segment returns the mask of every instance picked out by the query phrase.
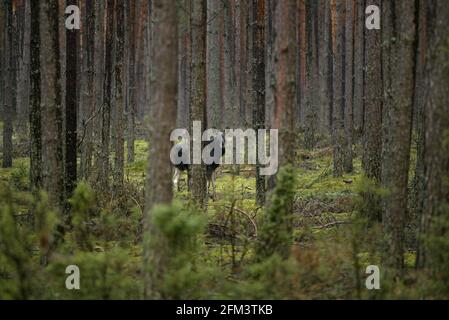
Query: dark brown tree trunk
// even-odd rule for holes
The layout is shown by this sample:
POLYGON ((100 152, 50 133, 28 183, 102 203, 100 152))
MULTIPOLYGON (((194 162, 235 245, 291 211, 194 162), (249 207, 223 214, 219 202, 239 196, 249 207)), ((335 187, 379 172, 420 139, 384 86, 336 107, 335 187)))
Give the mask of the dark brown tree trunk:
MULTIPOLYGON (((79 119, 80 125, 79 138, 81 151, 80 156, 80 175, 83 179, 88 180, 91 174, 92 168, 92 160, 94 145, 94 125, 97 120, 97 113, 95 110, 95 105, 96 99, 95 94, 96 90, 95 83, 95 71, 94 60, 95 48, 100 45, 95 43, 95 26, 96 16, 100 13, 94 9, 94 2, 90 0, 85 2, 84 26, 82 40, 83 49, 82 72, 82 81, 80 85, 81 89, 81 103, 79 119)), ((101 67, 99 61, 96 68, 101 67)))
POLYGON ((221 111, 223 107, 221 104, 222 100, 221 98, 223 89, 220 84, 220 44, 221 30, 220 26, 223 15, 223 3, 219 0, 207 1, 208 10, 207 39, 207 119, 209 127, 218 129, 223 127, 223 119, 221 115, 221 111))
POLYGON ((334 173, 335 176, 342 176, 344 169, 344 149, 345 141, 344 118, 344 111, 345 101, 344 97, 345 89, 344 82, 345 80, 344 75, 345 65, 344 67, 345 55, 344 49, 345 27, 345 0, 333 0, 332 2, 335 14, 333 25, 333 54, 334 58, 333 63, 333 100, 332 123, 332 136, 334 151, 333 150, 334 173))
POLYGON ((417 262, 418 267, 428 267, 432 272, 432 276, 435 281, 447 281, 439 276, 447 272, 446 260, 442 260, 441 247, 435 250, 429 247, 429 240, 447 241, 447 233, 449 194, 449 144, 448 140, 449 132, 449 96, 448 92, 449 82, 449 70, 448 66, 449 56, 448 46, 449 32, 447 25, 449 18, 449 2, 443 0, 431 1, 425 1, 425 10, 429 19, 427 23, 428 33, 428 43, 425 56, 426 88, 424 118, 425 139, 424 144, 424 198, 420 220, 420 242, 418 247, 417 262))
MULTIPOLYGON (((361 67, 365 65, 365 39, 367 31, 365 25, 365 12, 366 4, 365 0, 359 0, 355 2, 355 9, 354 50, 354 92, 353 107, 354 129, 354 134, 355 142, 359 142, 363 136, 364 120, 364 78, 365 68, 361 67)), ((380 94, 379 98, 381 98, 380 94)))
POLYGON ((127 162, 130 163, 134 162, 135 156, 135 137, 136 103, 136 87, 135 68, 136 46, 136 6, 135 1, 130 1, 127 6, 126 24, 125 22, 126 27, 127 37, 126 36, 127 45, 125 45, 127 52, 127 81, 126 104, 127 128, 126 126, 127 135, 126 133, 127 143, 127 162))
MULTIPOLYGON (((66 28, 66 78, 65 83, 66 87, 65 100, 65 163, 64 178, 66 199, 70 198, 76 185, 77 175, 77 110, 78 106, 77 95, 78 88, 77 71, 77 59, 78 55, 77 40, 77 34, 78 30, 74 29, 70 30, 66 28)), ((66 0, 66 6, 74 5, 78 4, 78 0, 66 0)))
POLYGON ((346 0, 346 15, 345 38, 345 86, 345 96, 344 119, 345 132, 344 161, 344 171, 350 174, 353 170, 353 133, 354 129, 353 120, 353 91, 354 47, 354 0, 346 0))
POLYGON ((124 185, 124 136, 125 130, 124 107, 124 72, 123 68, 124 60, 124 51, 125 23, 124 19, 125 15, 125 4, 124 0, 115 0, 115 24, 116 28, 115 47, 115 93, 114 102, 115 108, 114 127, 115 135, 114 148, 115 146, 114 159, 113 182, 114 195, 120 195, 123 190, 124 185))
POLYGON ((5 8, 5 21, 1 23, 5 23, 5 68, 4 93, 5 95, 3 109, 3 160, 2 164, 3 168, 8 168, 12 166, 13 158, 13 118, 15 111, 15 102, 16 98, 15 96, 16 90, 15 85, 16 81, 15 70, 15 59, 14 55, 15 51, 14 40, 16 36, 14 29, 13 18, 13 2, 9 1, 4 4, 5 8))
MULTIPOLYGON (((381 164, 382 142, 382 86, 381 35, 380 30, 365 30, 365 61, 364 102, 364 116, 363 155, 362 164, 366 177, 372 181, 375 185, 379 185, 381 178, 381 164)), ((381 221, 382 215, 378 195, 367 193, 365 196, 366 208, 370 211, 362 213, 372 221, 381 221)), ((367 5, 375 5, 381 8, 381 0, 367 0, 367 5)))
MULTIPOLYGON (((252 100, 254 102, 253 109, 253 120, 255 131, 265 127, 265 0, 253 0, 253 18, 254 20, 252 24, 253 36, 252 68, 253 76, 253 94, 254 96, 252 100)), ((265 176, 260 176, 260 165, 259 162, 256 166, 256 200, 257 204, 261 205, 265 203, 265 176)), ((257 153, 260 147, 257 143, 256 151, 257 153)))
POLYGON ((109 194, 109 184, 110 162, 109 151, 110 153, 110 134, 111 118, 112 96, 112 54, 114 42, 114 0, 108 0, 106 6, 106 26, 105 30, 106 34, 105 40, 104 65, 103 99, 100 117, 100 147, 98 159, 99 187, 102 193, 109 194))
POLYGON ((399 1, 395 2, 385 1, 382 5, 382 42, 384 43, 382 55, 383 59, 383 82, 384 86, 383 129, 382 187, 388 191, 388 195, 384 199, 384 206, 383 219, 386 242, 386 249, 384 259, 385 266, 392 269, 392 276, 396 278, 402 277, 404 268, 404 235, 405 221, 407 214, 407 192, 410 155, 414 77, 415 44, 415 2, 399 1))
POLYGON ((41 92, 42 120, 43 133, 42 138, 43 151, 42 156, 43 172, 42 176, 44 189, 48 192, 50 203, 57 208, 62 209, 64 200, 64 190, 63 179, 64 175, 63 164, 63 147, 62 124, 63 120, 61 106, 61 84, 59 40, 59 13, 58 2, 54 1, 39 1, 40 13, 40 44, 44 44, 40 48, 41 92))
POLYGON ((296 105, 296 92, 295 81, 296 71, 293 67, 296 63, 296 0, 286 0, 275 4, 275 61, 277 61, 275 68, 276 82, 274 90, 274 109, 273 128, 279 129, 279 161, 280 167, 285 165, 294 163, 296 144, 295 124, 294 117, 296 105))
MULTIPOLYGON (((193 121, 200 121, 203 129, 207 128, 206 109, 206 98, 207 94, 206 89, 206 25, 207 9, 205 0, 193 0, 192 5, 191 25, 192 27, 192 39, 191 43, 192 53, 192 65, 191 70, 192 74, 191 85, 191 94, 190 111, 192 124, 190 132, 193 133, 193 121)), ((204 208, 206 205, 206 169, 204 164, 194 164, 191 166, 192 184, 192 195, 198 205, 204 208)))
POLYGON ((306 46, 306 75, 305 108, 304 112, 305 120, 304 128, 305 126, 304 139, 304 147, 309 150, 313 149, 316 143, 316 139, 318 120, 318 102, 317 104, 318 97, 317 93, 319 92, 317 79, 318 75, 318 46, 317 39, 318 35, 317 24, 317 2, 314 0, 305 0, 306 20, 306 35, 307 39, 306 46))
POLYGON ((30 71, 30 123, 30 185, 33 190, 39 190, 42 186, 42 140, 41 117, 41 105, 40 68, 40 37, 39 4, 39 0, 33 0, 30 2, 31 18, 31 26, 30 71))
MULTIPOLYGON (((173 189, 171 179, 171 169, 170 152, 171 148, 170 135, 176 124, 177 61, 178 53, 177 13, 176 6, 164 0, 153 0, 153 15, 152 20, 157 22, 153 25, 154 30, 153 37, 154 54, 152 61, 153 66, 158 66, 152 69, 151 98, 151 110, 149 138, 149 159, 146 178, 145 221, 145 231, 146 237, 155 232, 151 224, 151 214, 154 207, 159 204, 167 204, 171 202, 173 195, 173 189)), ((152 253, 144 246, 145 298, 157 298, 157 294, 154 290, 153 283, 153 276, 160 276, 156 271, 150 270, 148 265, 156 254, 160 255, 165 253, 152 253)), ((205 33, 203 39, 205 45, 205 33)))
POLYGON ((320 131, 324 133, 330 133, 330 112, 332 105, 329 86, 332 70, 328 59, 332 59, 329 43, 331 43, 330 26, 330 0, 319 0, 319 14, 318 21, 319 25, 318 29, 319 49, 318 61, 319 69, 319 81, 320 127, 320 131))

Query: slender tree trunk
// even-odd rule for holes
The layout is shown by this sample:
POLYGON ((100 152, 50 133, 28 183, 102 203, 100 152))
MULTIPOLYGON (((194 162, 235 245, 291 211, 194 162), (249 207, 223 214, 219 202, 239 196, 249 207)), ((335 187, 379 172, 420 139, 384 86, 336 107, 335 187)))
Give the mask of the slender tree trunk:
POLYGON ((415 39, 415 2, 399 1, 395 2, 385 1, 382 5, 382 12, 383 24, 382 33, 384 46, 382 54, 383 60, 384 97, 383 116, 383 144, 382 171, 382 187, 388 191, 388 195, 384 199, 384 206, 383 219, 386 242, 386 248, 384 262, 387 268, 393 269, 393 277, 398 278, 403 276, 404 262, 404 235, 405 221, 407 214, 407 192, 410 155, 414 77, 415 39))
POLYGON ((318 61, 319 69, 319 94, 320 116, 320 131, 324 133, 330 133, 330 110, 332 107, 330 96, 329 80, 332 71, 329 64, 329 58, 331 58, 331 53, 329 49, 329 43, 331 42, 330 33, 330 0, 319 0, 319 25, 318 29, 319 49, 318 61))
POLYGON ((448 209, 449 199, 449 139, 449 96, 447 88, 449 87, 449 70, 448 66, 449 56, 448 46, 449 32, 447 25, 449 18, 449 2, 442 0, 430 2, 426 1, 424 10, 428 13, 429 21, 427 21, 428 35, 428 43, 425 57, 426 73, 426 83, 424 128, 426 133, 424 143, 424 198, 420 223, 420 240, 417 257, 417 267, 428 267, 431 271, 435 281, 447 281, 439 276, 446 273, 447 267, 440 252, 432 250, 428 240, 433 239, 440 242, 447 241, 447 226, 449 213, 448 209))
POLYGON ((30 55, 30 5, 29 1, 24 1, 20 7, 18 21, 18 27, 21 35, 19 45, 20 49, 17 53, 18 59, 17 86, 17 116, 16 125, 18 138, 21 143, 26 143, 28 135, 29 102, 30 55))
POLYGON ((96 90, 95 83, 95 70, 102 66, 98 61, 94 67, 94 58, 95 50, 100 44, 95 43, 95 30, 96 16, 100 13, 95 9, 93 1, 86 1, 85 6, 83 38, 83 58, 82 69, 83 71, 81 87, 81 98, 82 104, 80 110, 80 133, 79 131, 81 145, 80 166, 80 176, 87 181, 90 178, 92 169, 92 161, 94 145, 94 124, 97 120, 97 114, 95 108, 96 97, 95 96, 96 90))
POLYGON ((345 14, 346 10, 345 5, 345 0, 332 0, 332 5, 334 8, 335 15, 333 23, 333 54, 334 58, 333 65, 333 101, 332 124, 332 136, 334 151, 333 150, 334 174, 336 176, 342 176, 344 169, 344 147, 345 143, 344 116, 344 111, 345 101, 344 97, 345 87, 344 79, 345 61, 344 45, 345 31, 345 14))
POLYGON ((111 118, 112 96, 112 53, 114 42, 114 0, 107 0, 106 29, 105 50, 104 67, 105 67, 103 87, 103 99, 100 117, 100 147, 98 161, 99 179, 98 179, 101 192, 107 194, 109 191, 109 181, 110 165, 109 161, 110 143, 110 130, 111 118))
POLYGON ((294 114, 296 97, 295 76, 295 68, 290 67, 295 65, 296 61, 296 0, 286 0, 275 4, 275 30, 276 34, 275 39, 275 52, 277 64, 275 68, 276 80, 276 85, 274 91, 274 97, 275 105, 273 127, 279 130, 279 161, 280 167, 289 164, 293 164, 295 159, 296 140, 294 114))
POLYGON ((353 133, 354 129, 353 120, 353 92, 354 46, 354 0, 346 0, 346 15, 345 38, 345 103, 344 116, 345 130, 344 165, 344 171, 350 174, 353 170, 353 133))
MULTIPOLYGON (((149 138, 149 159, 146 178, 145 226, 146 236, 154 236, 155 231, 151 224, 153 206, 160 204, 167 204, 171 202, 173 195, 173 189, 171 179, 171 169, 170 154, 171 144, 169 140, 171 132, 176 124, 177 63, 178 46, 177 19, 177 7, 164 0, 153 0, 154 29, 153 44, 156 49, 152 61, 153 65, 158 67, 153 68, 153 81, 151 85, 151 112, 149 138)), ((145 298, 158 298, 153 286, 153 276, 157 277, 162 276, 155 270, 149 270, 149 265, 152 259, 156 259, 156 255, 163 255, 163 252, 150 252, 145 245, 144 250, 145 294, 145 298)), ((204 40, 205 45, 205 33, 204 40)))
MULTIPOLYGON (((356 142, 360 141, 363 135, 364 121, 364 78, 365 68, 359 66, 365 66, 365 35, 367 31, 365 25, 365 9, 366 7, 365 0, 359 0, 355 2, 355 12, 354 47, 354 94, 353 107, 354 129, 354 137, 356 142)), ((381 94, 377 97, 381 98, 381 94)))
MULTIPOLYGON (((77 109, 78 105, 77 96, 78 87, 77 72, 77 58, 78 54, 77 41, 77 29, 66 29, 66 79, 65 83, 66 87, 65 102, 65 159, 65 176, 64 176, 66 199, 70 198, 76 185, 77 175, 77 109)), ((78 1, 76 0, 66 0, 66 6, 77 5, 78 1)))
POLYGON ((62 209, 64 200, 64 190, 63 179, 64 175, 63 164, 62 110, 61 109, 61 85, 59 41, 59 13, 58 2, 54 1, 39 1, 40 15, 40 44, 46 44, 40 48, 41 91, 42 123, 43 130, 42 141, 43 149, 42 156, 43 172, 42 176, 44 189, 48 192, 50 203, 56 207, 62 209))
POLYGON ((3 116, 3 160, 2 164, 3 168, 8 168, 12 166, 13 152, 13 117, 15 110, 15 95, 16 91, 15 86, 16 81, 15 78, 15 65, 14 52, 15 48, 14 43, 14 35, 15 37, 13 22, 13 2, 11 1, 4 4, 6 8, 5 17, 6 30, 5 35, 5 78, 3 116))
POLYGON ((223 89, 220 84, 220 44, 221 30, 220 25, 223 14, 223 4, 221 0, 212 0, 207 2, 208 10, 207 21, 208 19, 207 28, 207 119, 209 127, 214 128, 222 128, 223 122, 220 111, 223 109, 221 97, 223 89))
MULTIPOLYGON (((365 94, 364 99, 364 121, 363 152, 362 163, 366 177, 371 180, 374 185, 379 185, 381 178, 381 164, 382 142, 382 90, 381 39, 380 30, 365 30, 365 44, 366 48, 365 53, 365 85, 363 90, 365 94)), ((382 215, 378 195, 369 192, 364 195, 365 205, 368 211, 362 213, 372 221, 381 221, 382 215)), ((381 8, 381 0, 367 0, 367 5, 375 5, 381 8)))
POLYGON ((125 26, 124 22, 125 12, 125 4, 124 0, 115 0, 116 24, 115 62, 115 108, 116 108, 114 121, 115 139, 114 168, 113 177, 114 195, 120 195, 123 190, 124 178, 124 133, 125 129, 124 108, 124 76, 123 63, 124 65, 124 48, 125 26))
POLYGON ((127 80, 126 107, 127 123, 127 162, 130 163, 134 162, 135 156, 135 140, 136 96, 135 60, 136 54, 136 6, 135 1, 130 1, 127 7, 126 25, 127 27, 127 41, 128 45, 126 45, 127 55, 127 80))
POLYGON ((39 4, 39 0, 33 0, 30 2, 31 18, 31 28, 30 69, 30 120, 30 182, 32 190, 39 190, 42 186, 42 140, 41 117, 41 98, 40 75, 40 37, 39 4))
POLYGON ((304 109, 305 121, 304 144, 306 149, 311 150, 315 147, 316 141, 318 115, 317 94, 318 61, 317 34, 318 33, 317 26, 317 4, 316 0, 305 0, 306 20, 306 35, 307 39, 306 52, 306 78, 305 111, 304 109))
MULTIPOLYGON (((193 0, 192 5, 191 25, 192 25, 192 61, 191 100, 191 119, 192 123, 190 132, 193 133, 193 121, 201 121, 202 128, 207 128, 206 109, 206 23, 207 9, 205 0, 193 0)), ((206 203, 206 169, 204 164, 193 164, 191 169, 192 179, 192 196, 200 207, 205 207, 206 203)))
MULTIPOLYGON (((253 64, 252 68, 253 72, 253 90, 254 98, 252 99, 254 103, 253 107, 253 120, 255 130, 263 129, 265 126, 265 0, 253 0, 253 16, 254 22, 252 23, 253 35, 253 47, 252 58, 253 64)), ((257 162, 256 169, 256 201, 259 206, 265 203, 265 177, 260 174, 260 164, 257 162)), ((260 147, 257 142, 256 150, 257 154, 260 147)))

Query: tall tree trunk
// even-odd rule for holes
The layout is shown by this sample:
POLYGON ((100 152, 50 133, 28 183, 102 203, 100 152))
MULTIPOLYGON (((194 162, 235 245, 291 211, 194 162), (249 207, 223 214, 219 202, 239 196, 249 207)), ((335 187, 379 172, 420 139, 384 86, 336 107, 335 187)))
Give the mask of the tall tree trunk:
POLYGON ((275 53, 277 62, 275 68, 276 82, 274 90, 274 100, 275 104, 274 108, 273 128, 279 129, 279 161, 280 167, 285 165, 294 163, 296 145, 295 122, 294 116, 296 105, 296 94, 295 79, 296 73, 294 66, 296 62, 296 0, 286 0, 275 4, 275 53))
POLYGON ((309 150, 313 149, 316 143, 316 139, 318 120, 318 106, 317 102, 318 84, 318 54, 317 39, 318 35, 317 24, 317 2, 314 0, 305 0, 306 20, 306 38, 307 36, 306 45, 306 75, 305 108, 304 112, 305 118, 304 147, 309 150))
MULTIPOLYGON (((364 100, 364 117, 363 154, 362 165, 364 169, 365 176, 369 179, 376 185, 380 184, 381 175, 382 131, 382 83, 381 46, 381 35, 379 30, 365 30, 365 63, 364 100)), ((378 195, 369 192, 364 195, 367 211, 362 213, 372 221, 381 221, 382 215, 378 195)), ((367 5, 375 5, 381 8, 381 0, 367 0, 367 5)))
POLYGON ((18 59, 17 86, 17 111, 16 130, 20 143, 27 143, 28 131, 29 105, 29 89, 30 67, 30 5, 29 1, 24 1, 20 6, 20 10, 16 9, 18 13, 17 23, 18 25, 20 36, 20 42, 18 45, 19 49, 17 53, 18 59))
POLYGON ((319 95, 320 117, 320 131, 324 133, 330 133, 330 110, 332 107, 330 96, 330 91, 329 84, 332 70, 330 68, 329 60, 331 57, 331 53, 329 49, 329 43, 331 42, 330 33, 330 0, 319 0, 319 14, 318 21, 319 25, 318 29, 319 53, 318 57, 319 75, 319 95))
POLYGON ((223 107, 221 104, 222 88, 220 84, 220 44, 221 30, 220 25, 223 14, 223 4, 221 0, 212 0, 207 2, 208 9, 207 14, 207 65, 207 116, 208 126, 211 128, 223 129, 223 119, 221 115, 221 111, 223 107))
POLYGON ((344 111, 345 101, 344 97, 345 89, 344 81, 345 59, 344 47, 345 29, 345 14, 346 10, 345 5, 345 0, 332 0, 332 6, 335 13, 333 20, 333 54, 334 58, 333 65, 333 100, 332 123, 332 136, 334 151, 333 150, 334 173, 335 176, 342 176, 344 169, 344 147, 345 143, 344 116, 344 111))
POLYGON ((31 18, 30 29, 31 27, 30 56, 30 124, 30 182, 31 188, 35 191, 42 187, 42 138, 41 115, 41 108, 40 65, 40 41, 39 0, 32 0, 30 3, 31 18))
POLYGON ((345 98, 344 121, 345 130, 344 165, 344 171, 350 174, 353 170, 353 133, 354 129, 353 120, 353 92, 354 46, 354 0, 346 0, 346 15, 345 38, 345 98))
MULTIPOLYGON (((191 128, 190 132, 193 133, 193 121, 201 121, 202 128, 207 128, 206 109, 206 26, 207 9, 205 0, 193 0, 192 5, 191 26, 192 24, 192 39, 191 43, 192 53, 192 61, 191 98, 191 128)), ((191 166, 192 182, 192 196, 200 207, 205 207, 206 203, 206 169, 204 164, 194 164, 191 166)))
POLYGON ((80 162, 80 175, 85 181, 90 178, 92 167, 92 160, 94 144, 94 123, 96 122, 97 114, 95 110, 95 104, 96 98, 94 94, 96 92, 95 81, 95 68, 101 67, 100 63, 94 66, 94 61, 95 47, 100 45, 95 43, 95 31, 96 15, 100 14, 95 9, 93 1, 86 1, 85 5, 84 24, 82 39, 83 49, 81 91, 81 103, 79 119, 80 119, 80 141, 81 145, 80 162))
POLYGON ((424 149, 425 131, 424 124, 426 115, 424 114, 425 108, 427 90, 426 85, 426 58, 429 34, 428 21, 430 12, 428 12, 427 0, 421 0, 417 3, 419 4, 418 12, 419 12, 417 33, 418 39, 418 45, 416 55, 416 65, 415 69, 416 75, 415 81, 414 104, 414 115, 413 119, 416 130, 417 138, 416 144, 417 152, 417 157, 415 169, 415 174, 413 184, 413 192, 411 208, 413 209, 414 217, 421 213, 424 199, 424 149))
POLYGON ((109 156, 110 150, 110 134, 111 118, 112 96, 112 54, 114 42, 114 0, 108 0, 106 6, 107 6, 106 15, 106 26, 105 30, 106 34, 105 40, 104 63, 103 96, 102 106, 100 114, 100 147, 98 159, 98 167, 99 179, 98 179, 100 191, 106 194, 109 192, 109 184, 110 162, 109 156))
MULTIPOLYGON (((252 68, 253 74, 253 90, 254 98, 251 100, 254 102, 253 109, 253 120, 255 130, 263 129, 265 126, 265 0, 253 0, 253 16, 254 22, 252 23, 253 27, 253 45, 252 60, 253 64, 252 68)), ((256 163, 256 200, 257 204, 261 205, 265 203, 265 176, 260 175, 260 164, 256 163)), ((257 154, 260 147, 257 141, 256 150, 257 154)))
MULTIPOLYGON (((366 31, 365 22, 365 11, 366 5, 365 0, 359 0, 355 2, 355 9, 354 50, 354 92, 353 107, 354 129, 354 137, 356 142, 360 141, 363 135, 364 117, 364 74, 365 68, 359 66, 365 66, 365 35, 366 31)), ((377 97, 381 98, 381 94, 377 97)))
POLYGON ((135 156, 135 140, 136 96, 135 60, 136 54, 136 6, 135 1, 130 1, 126 8, 127 12, 126 18, 126 26, 127 38, 126 36, 127 45, 125 45, 127 52, 127 88, 126 97, 127 135, 126 134, 127 142, 127 162, 130 163, 134 162, 135 156))
POLYGON ((383 118, 383 144, 382 171, 382 187, 388 191, 388 195, 384 199, 384 207, 383 218, 386 246, 384 261, 386 267, 393 269, 393 277, 400 278, 403 274, 404 262, 403 258, 404 250, 404 231, 407 212, 407 193, 411 135, 414 77, 415 39, 415 2, 399 1, 395 2, 385 1, 382 5, 382 12, 383 24, 382 33, 384 46, 382 54, 383 60, 384 97, 383 118))
POLYGON ((16 81, 15 72, 15 59, 14 54, 15 50, 14 41, 15 34, 13 20, 13 2, 11 1, 4 4, 6 8, 5 13, 5 25, 6 23, 5 32, 5 68, 4 95, 5 93, 3 111, 3 160, 2 164, 3 168, 8 168, 12 166, 13 152, 13 116, 15 112, 15 100, 16 90, 15 85, 16 81))
MULTIPOLYGON (((153 68, 151 91, 151 112, 149 138, 149 159, 146 178, 145 223, 146 236, 154 236, 155 231, 151 224, 153 206, 160 204, 167 204, 171 202, 173 195, 173 191, 171 179, 171 169, 170 154, 171 144, 169 140, 171 132, 176 124, 177 62, 178 46, 177 35, 177 13, 176 6, 164 0, 153 0, 154 31, 153 42, 155 49, 152 64, 158 67, 153 68)), ((149 270, 149 264, 156 256, 165 254, 160 252, 149 252, 145 245, 144 250, 145 294, 145 298, 157 298, 153 285, 153 277, 159 277, 158 271, 149 270)))
POLYGON ((44 189, 48 192, 51 205, 63 209, 64 193, 63 176, 64 178, 63 161, 62 113, 61 106, 61 85, 59 39, 59 10, 57 1, 39 1, 40 14, 40 44, 46 44, 40 48, 41 91, 42 123, 43 130, 42 141, 43 148, 42 156, 43 172, 42 176, 44 189))
POLYGON ((116 25, 115 62, 115 110, 114 124, 115 136, 115 140, 114 144, 115 150, 114 157, 113 186, 115 195, 119 195, 123 191, 124 177, 124 133, 125 129, 124 112, 124 83, 125 85, 123 68, 124 60, 124 48, 125 26, 124 22, 125 12, 125 4, 124 0, 115 0, 116 25))
MULTIPOLYGON (((425 10, 428 14, 429 21, 427 21, 428 35, 428 43, 425 57, 426 87, 424 118, 425 139, 424 144, 424 198, 420 223, 420 242, 418 248, 417 267, 428 267, 432 272, 432 277, 437 277, 434 281, 447 281, 442 279, 438 275, 447 273, 446 260, 441 260, 441 253, 430 248, 428 240, 432 238, 441 241, 447 241, 447 224, 449 220, 448 206, 449 202, 449 139, 449 96, 447 88, 449 87, 449 70, 448 66, 449 56, 448 46, 449 32, 447 25, 449 18, 449 2, 442 0, 431 1, 425 1, 425 10)), ((444 247, 438 249, 444 250, 444 247)))
MULTIPOLYGON (((77 29, 66 29, 66 79, 65 83, 66 87, 65 102, 65 159, 65 171, 64 169, 65 177, 64 179, 66 199, 70 198, 76 185, 77 175, 77 110, 78 106, 77 95, 78 88, 77 71, 78 70, 77 65, 78 52, 77 43, 77 29)), ((78 4, 78 0, 66 0, 66 6, 74 5, 78 4)))

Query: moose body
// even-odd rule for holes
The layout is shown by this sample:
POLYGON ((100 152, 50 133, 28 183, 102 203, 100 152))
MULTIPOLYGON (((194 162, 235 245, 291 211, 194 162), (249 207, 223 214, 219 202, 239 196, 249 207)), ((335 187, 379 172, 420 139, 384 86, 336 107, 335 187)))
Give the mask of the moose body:
MULTIPOLYGON (((215 197, 216 188, 215 190, 216 171, 221 163, 221 158, 225 153, 225 140, 224 135, 221 133, 214 136, 208 141, 204 143, 204 148, 210 147, 210 156, 212 160, 210 163, 206 163, 207 193, 209 193, 209 189, 212 184, 212 194, 213 200, 215 197)), ((190 150, 190 148, 186 148, 186 142, 182 142, 184 143, 179 143, 174 146, 174 152, 178 154, 178 156, 181 160, 179 163, 174 165, 173 183, 178 189, 178 185, 181 172, 189 170, 191 165, 189 159, 189 155, 185 154, 185 150, 190 150)))

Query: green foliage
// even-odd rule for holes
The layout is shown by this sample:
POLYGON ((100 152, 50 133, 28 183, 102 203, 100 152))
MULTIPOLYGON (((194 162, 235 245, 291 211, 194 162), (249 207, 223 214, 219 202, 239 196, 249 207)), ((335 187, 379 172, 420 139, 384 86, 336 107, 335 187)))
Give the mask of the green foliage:
POLYGON ((0 299, 28 299, 32 297, 33 293, 32 276, 33 269, 32 268, 30 251, 32 250, 34 242, 31 226, 26 224, 19 225, 16 221, 16 216, 17 208, 14 203, 14 194, 8 186, 0 186, 0 269, 1 274, 0 281, 0 299))
POLYGON ((432 218, 431 231, 427 237, 424 240, 427 244, 429 260, 429 268, 432 274, 432 285, 434 294, 441 297, 447 297, 449 294, 449 218, 449 204, 444 202, 439 209, 439 216, 432 218))
POLYGON ((148 290, 150 297, 154 298, 175 299, 191 299, 200 298, 204 293, 202 290, 202 283, 208 275, 209 271, 207 267, 201 266, 203 259, 201 256, 201 246, 200 237, 203 232, 205 224, 204 218, 200 215, 194 212, 183 209, 180 204, 176 204, 169 206, 156 206, 151 212, 151 223, 152 233, 148 235, 147 244, 149 252, 149 264, 147 267, 151 278, 148 290))
POLYGON ((93 214, 92 209, 95 203, 95 196, 93 191, 91 187, 87 184, 82 182, 77 187, 72 197, 69 201, 72 209, 72 221, 74 230, 73 235, 76 242, 79 247, 84 250, 92 250, 91 235, 92 235, 91 231, 89 227, 91 219, 93 214))
POLYGON ((41 284, 45 289, 46 298, 53 299, 140 299, 142 291, 142 285, 138 278, 138 268, 130 262, 130 258, 128 252, 123 249, 114 247, 107 252, 78 252, 70 256, 62 256, 55 258, 52 262, 45 270, 45 276, 46 282, 41 284), (69 275, 65 274, 65 270, 68 265, 75 265, 79 267, 80 271, 80 290, 67 290, 65 286, 65 279, 69 275))
POLYGON ((29 186, 29 182, 28 175, 29 174, 28 169, 23 163, 19 163, 18 166, 14 167, 11 172, 10 175, 10 182, 15 189, 19 190, 27 190, 29 186))
POLYGON ((363 175, 359 181, 356 185, 356 191, 358 195, 356 198, 356 208, 361 216, 367 219, 367 223, 378 222, 382 221, 382 217, 381 204, 382 198, 386 196, 387 192, 385 189, 381 188, 378 182, 363 175))
POLYGON ((256 249, 256 254, 259 259, 264 259, 276 253, 284 257, 288 256, 289 247, 292 242, 292 219, 293 201, 295 186, 295 175, 292 166, 285 166, 279 170, 276 186, 265 214, 256 249))

